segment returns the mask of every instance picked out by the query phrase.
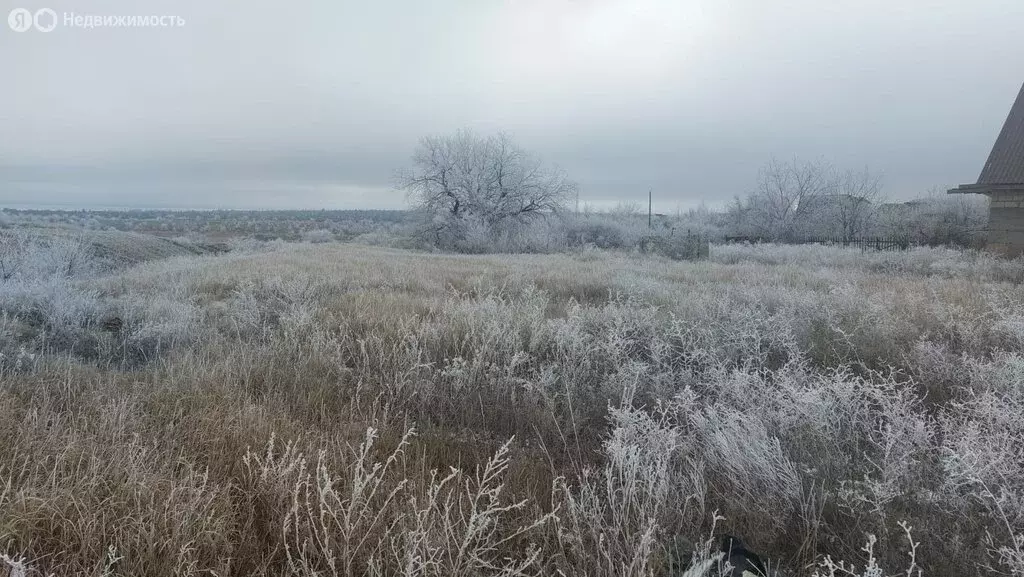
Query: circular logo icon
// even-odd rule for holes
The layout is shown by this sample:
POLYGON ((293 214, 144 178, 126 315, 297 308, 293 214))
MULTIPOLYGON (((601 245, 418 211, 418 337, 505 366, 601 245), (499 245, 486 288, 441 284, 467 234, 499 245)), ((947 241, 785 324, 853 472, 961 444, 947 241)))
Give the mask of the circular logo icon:
POLYGON ((34 14, 33 21, 35 28, 41 32, 49 32, 55 29, 57 25, 57 13, 53 10, 48 8, 44 8, 39 10, 34 14))
POLYGON ((30 29, 34 23, 34 18, 32 14, 29 10, 22 8, 15 8, 9 14, 8 19, 8 23, 11 29, 17 32, 24 32, 30 29))

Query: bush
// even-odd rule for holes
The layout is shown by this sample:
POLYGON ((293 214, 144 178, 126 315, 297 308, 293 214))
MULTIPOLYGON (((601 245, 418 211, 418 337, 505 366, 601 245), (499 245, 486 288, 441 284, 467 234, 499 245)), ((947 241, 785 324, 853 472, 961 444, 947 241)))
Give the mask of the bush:
POLYGON ((628 247, 627 234, 619 227, 610 222, 594 221, 583 220, 569 225, 565 232, 567 245, 571 247, 593 246, 604 249, 622 249, 628 247))
POLYGON ((648 254, 656 254, 667 257, 673 260, 701 260, 709 258, 710 244, 708 239, 693 235, 674 235, 672 236, 646 236, 641 239, 639 245, 641 252, 648 254))

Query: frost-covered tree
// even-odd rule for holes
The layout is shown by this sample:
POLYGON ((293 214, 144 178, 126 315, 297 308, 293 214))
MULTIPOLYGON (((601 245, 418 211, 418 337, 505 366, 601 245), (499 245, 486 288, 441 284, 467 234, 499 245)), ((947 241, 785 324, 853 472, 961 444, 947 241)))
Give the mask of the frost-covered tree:
POLYGON ((578 186, 560 168, 546 164, 539 158, 521 148, 505 133, 482 137, 472 131, 464 130, 451 135, 422 138, 412 158, 413 168, 398 175, 398 186, 407 192, 412 205, 429 217, 429 223, 424 229, 438 245, 456 244, 470 235, 489 234, 521 226, 540 216, 560 210, 569 199, 574 198, 578 186))
POLYGON ((983 245, 988 218, 988 199, 981 195, 949 195, 944 192, 945 187, 933 187, 924 195, 914 200, 902 203, 882 205, 877 226, 882 235, 907 235, 913 243, 931 246, 943 245, 976 247, 983 245))
POLYGON ((861 237, 869 232, 874 222, 882 192, 880 176, 866 168, 862 170, 840 170, 825 161, 803 162, 795 159, 789 162, 783 162, 773 159, 760 170, 756 188, 745 197, 736 199, 728 210, 730 224, 736 232, 769 240, 786 242, 808 237, 840 237, 847 240, 861 237))
POLYGON ((754 235, 777 241, 794 240, 799 234, 800 227, 807 224, 814 213, 820 206, 820 199, 835 192, 835 181, 832 168, 823 162, 801 162, 795 159, 790 162, 783 162, 773 159, 759 171, 757 188, 748 195, 742 206, 746 226, 754 235))
POLYGON ((859 171, 849 170, 837 173, 835 179, 837 196, 834 211, 835 225, 844 241, 863 237, 874 225, 880 202, 883 198, 881 176, 865 168, 859 171))

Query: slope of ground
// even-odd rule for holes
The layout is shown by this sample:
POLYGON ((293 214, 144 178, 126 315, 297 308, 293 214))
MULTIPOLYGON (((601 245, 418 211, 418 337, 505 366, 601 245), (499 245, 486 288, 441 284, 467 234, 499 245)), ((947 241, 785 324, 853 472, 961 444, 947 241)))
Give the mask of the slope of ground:
POLYGON ((143 262, 181 256, 190 256, 224 252, 224 248, 220 246, 199 244, 145 234, 129 232, 86 230, 63 227, 14 227, 0 230, 0 245, 10 244, 12 236, 21 235, 29 238, 32 242, 45 244, 55 242, 81 246, 89 255, 110 267, 122 268, 143 262))

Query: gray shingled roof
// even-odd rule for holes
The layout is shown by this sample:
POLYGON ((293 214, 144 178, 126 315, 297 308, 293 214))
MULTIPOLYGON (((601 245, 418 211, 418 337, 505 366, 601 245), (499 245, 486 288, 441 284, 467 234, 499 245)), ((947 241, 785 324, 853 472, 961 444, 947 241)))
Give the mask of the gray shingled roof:
POLYGON ((1021 90, 1004 124, 978 180, 978 185, 1024 184, 1024 85, 1021 90))

